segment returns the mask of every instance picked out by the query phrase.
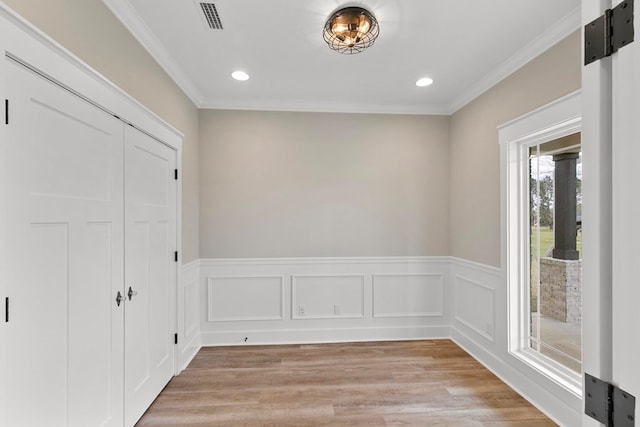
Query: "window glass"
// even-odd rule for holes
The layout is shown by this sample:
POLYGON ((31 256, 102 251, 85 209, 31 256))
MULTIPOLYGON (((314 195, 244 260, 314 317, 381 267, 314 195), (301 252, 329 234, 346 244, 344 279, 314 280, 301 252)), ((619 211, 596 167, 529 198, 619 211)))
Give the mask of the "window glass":
POLYGON ((581 373, 582 269, 581 213, 582 201, 582 158, 579 132, 560 139, 529 147, 528 165, 529 175, 529 262, 528 287, 530 316, 529 339, 530 348, 552 359, 577 373, 581 373))

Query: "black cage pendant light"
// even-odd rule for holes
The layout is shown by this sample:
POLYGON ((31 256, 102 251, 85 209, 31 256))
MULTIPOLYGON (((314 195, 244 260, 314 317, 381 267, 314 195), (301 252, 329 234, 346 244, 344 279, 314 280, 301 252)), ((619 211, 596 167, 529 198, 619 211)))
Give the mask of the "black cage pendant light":
POLYGON ((375 41, 379 34, 379 27, 378 22, 374 16, 364 8, 358 7, 347 7, 335 11, 329 18, 324 26, 323 37, 330 48, 344 54, 354 54, 359 53, 372 45, 375 41))

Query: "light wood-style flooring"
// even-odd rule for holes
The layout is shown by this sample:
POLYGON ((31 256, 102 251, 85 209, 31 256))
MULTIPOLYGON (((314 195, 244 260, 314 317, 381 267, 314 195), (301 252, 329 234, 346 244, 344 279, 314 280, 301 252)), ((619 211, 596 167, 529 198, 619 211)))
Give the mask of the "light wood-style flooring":
POLYGON ((554 423, 450 340, 355 343, 308 345, 218 347, 203 348, 184 372, 171 381, 139 422, 139 426, 362 426, 555 426, 554 423))

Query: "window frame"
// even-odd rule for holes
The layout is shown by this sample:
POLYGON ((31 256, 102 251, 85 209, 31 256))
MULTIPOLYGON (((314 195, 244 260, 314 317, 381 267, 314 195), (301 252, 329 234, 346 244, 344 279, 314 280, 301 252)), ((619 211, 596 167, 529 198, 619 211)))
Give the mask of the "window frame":
POLYGON ((577 91, 505 124, 498 128, 501 163, 501 256, 507 295, 508 312, 507 339, 507 349, 509 354, 519 361, 530 367, 579 398, 582 396, 582 375, 572 370, 531 348, 529 344, 529 333, 531 325, 529 282, 530 278, 529 193, 529 147, 580 132, 582 127, 581 110, 581 92, 577 91))

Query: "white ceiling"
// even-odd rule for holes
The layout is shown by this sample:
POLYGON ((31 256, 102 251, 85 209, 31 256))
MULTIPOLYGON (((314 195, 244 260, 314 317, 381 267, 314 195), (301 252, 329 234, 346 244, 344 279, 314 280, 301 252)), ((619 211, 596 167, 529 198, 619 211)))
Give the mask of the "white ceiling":
POLYGON ((356 2, 323 0, 102 0, 155 58, 199 108, 303 111, 450 114, 578 28, 580 24, 580 0, 365 0, 356 2), (322 38, 322 28, 331 12, 345 5, 361 5, 371 11, 380 22, 380 36, 372 47, 358 55, 343 55, 329 49, 322 38), (199 2, 215 3, 224 29, 211 31, 206 23, 199 2), (241 83, 230 78, 231 72, 239 69, 250 73, 251 79, 241 83), (424 88, 415 87, 415 81, 424 75, 433 78, 434 84, 424 88))

